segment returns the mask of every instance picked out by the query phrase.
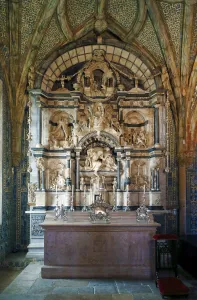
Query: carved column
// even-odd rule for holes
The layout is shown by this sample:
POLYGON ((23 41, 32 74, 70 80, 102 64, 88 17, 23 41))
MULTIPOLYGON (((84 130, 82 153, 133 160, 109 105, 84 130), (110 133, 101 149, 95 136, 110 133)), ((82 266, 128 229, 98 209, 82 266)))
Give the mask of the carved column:
POLYGON ((117 189, 119 192, 121 188, 121 184, 120 171, 120 163, 121 159, 119 158, 117 158, 117 189))
POLYGON ((78 151, 76 151, 76 164, 75 171, 76 179, 75 177, 76 183, 76 190, 80 190, 80 163, 79 165, 80 157, 80 152, 77 148, 78 151))
POLYGON ((160 190, 159 177, 159 168, 157 168, 156 171, 156 190, 159 191, 160 190))
POLYGON ((45 191, 45 172, 46 171, 42 170, 42 191, 45 191))
POLYGON ((37 173, 37 189, 39 192, 40 188, 40 171, 38 168, 37 173))
POLYGON ((151 190, 155 190, 155 169, 152 169, 151 172, 151 190))
POLYGON ((80 167, 79 162, 80 158, 78 156, 76 159, 76 190, 80 190, 80 182, 79 169, 80 167))
POLYGON ((72 184, 70 174, 70 157, 68 157, 66 161, 66 185, 71 187, 72 184))
POLYGON ((126 153, 126 157, 125 172, 125 185, 129 185, 131 183, 130 172, 130 151, 127 151, 126 153))

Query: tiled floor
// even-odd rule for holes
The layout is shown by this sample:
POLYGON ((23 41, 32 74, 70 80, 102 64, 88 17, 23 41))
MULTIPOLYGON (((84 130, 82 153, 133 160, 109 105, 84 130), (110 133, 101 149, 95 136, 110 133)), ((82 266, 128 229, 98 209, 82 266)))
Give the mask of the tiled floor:
MULTIPOLYGON (((12 271, 8 269, 2 269, 0 272, 0 281, 2 285, 0 297, 0 300, 58 300, 62 299, 75 300, 88 300, 92 299, 99 300, 152 300, 157 300, 162 299, 157 288, 156 289, 154 281, 145 281, 121 280, 117 280, 71 279, 41 279, 41 267, 44 262, 31 262, 28 266, 21 271, 12 271), (8 285, 4 290, 2 289, 7 285, 8 285)), ((191 290, 190 296, 187 298, 190 299, 197 300, 197 280, 193 280, 189 275, 182 273, 181 278, 184 282, 191 290)))

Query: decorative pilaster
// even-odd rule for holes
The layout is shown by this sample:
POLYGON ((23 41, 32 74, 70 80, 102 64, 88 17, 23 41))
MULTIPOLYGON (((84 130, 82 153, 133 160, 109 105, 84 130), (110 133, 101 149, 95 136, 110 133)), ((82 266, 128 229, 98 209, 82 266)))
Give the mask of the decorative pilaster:
POLYGON ((156 148, 160 147, 159 140, 159 108, 157 104, 154 108, 154 122, 155 120, 154 124, 155 128, 154 126, 154 139, 155 147, 158 147, 156 148))
POLYGON ((45 191, 45 172, 46 171, 42 170, 42 191, 45 191))

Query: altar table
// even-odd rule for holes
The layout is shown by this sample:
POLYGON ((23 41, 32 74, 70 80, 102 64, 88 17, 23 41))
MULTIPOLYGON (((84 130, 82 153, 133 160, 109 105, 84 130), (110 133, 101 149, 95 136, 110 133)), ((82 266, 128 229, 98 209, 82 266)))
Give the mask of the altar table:
POLYGON ((122 212, 111 212, 112 219, 110 224, 92 224, 88 219, 88 213, 76 212, 70 213, 66 222, 61 220, 54 221, 54 212, 47 213, 46 219, 41 225, 44 229, 44 265, 42 268, 42 278, 120 278, 143 279, 148 279, 153 278, 155 270, 154 264, 155 260, 154 257, 155 253, 154 244, 152 237, 156 232, 156 228, 161 225, 152 220, 148 223, 136 223, 135 212, 122 212))

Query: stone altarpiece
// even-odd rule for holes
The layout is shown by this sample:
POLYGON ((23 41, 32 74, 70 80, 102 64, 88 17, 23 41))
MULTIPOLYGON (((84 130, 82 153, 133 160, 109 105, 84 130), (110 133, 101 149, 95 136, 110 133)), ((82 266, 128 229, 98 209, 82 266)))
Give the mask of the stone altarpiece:
POLYGON ((166 158, 165 154, 166 144, 166 117, 165 96, 164 92, 150 92, 144 89, 141 80, 125 68, 121 68, 118 64, 113 64, 106 59, 104 50, 95 49, 91 60, 69 73, 63 72, 61 77, 57 78, 51 92, 47 93, 37 89, 29 89, 30 121, 29 133, 30 137, 30 148, 29 167, 30 171, 29 196, 29 203, 31 207, 31 243, 28 250, 35 249, 39 252, 42 247, 41 242, 44 238, 38 228, 39 224, 43 220, 46 210, 50 209, 56 205, 58 194, 58 201, 69 208, 71 203, 71 195, 74 194, 74 210, 81 210, 84 204, 84 189, 86 193, 86 204, 93 204, 101 186, 105 201, 113 205, 115 192, 115 199, 118 209, 123 210, 128 204, 133 211, 142 203, 145 193, 146 205, 151 209, 161 209, 165 207, 166 197, 166 176, 164 171, 166 167, 166 158))

